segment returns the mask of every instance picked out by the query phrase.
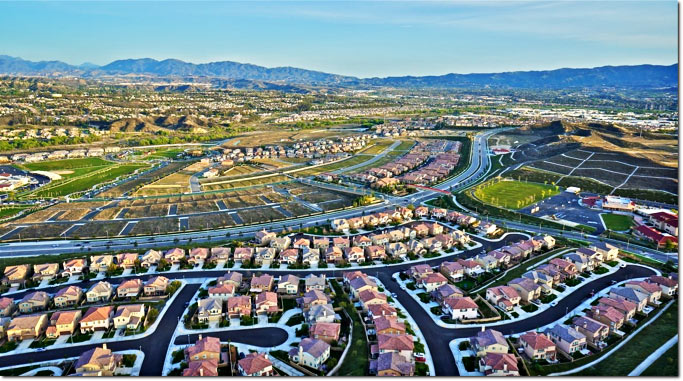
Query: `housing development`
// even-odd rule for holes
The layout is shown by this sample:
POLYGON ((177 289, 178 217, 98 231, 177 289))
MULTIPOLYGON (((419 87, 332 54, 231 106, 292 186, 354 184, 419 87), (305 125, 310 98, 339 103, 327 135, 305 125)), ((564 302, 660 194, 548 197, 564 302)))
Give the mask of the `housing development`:
MULTIPOLYGON (((175 59, 123 59, 101 65, 29 60, 0 55, 0 376, 299 376, 593 376, 678 376, 678 186, 678 65, 645 65, 468 74, 390 76, 417 56, 428 71, 431 59, 401 29, 453 28, 451 18, 467 26, 471 15, 501 21, 492 14, 518 6, 492 4, 488 16, 446 13, 428 27, 411 18, 382 23, 413 57, 382 56, 387 75, 357 77, 289 67, 268 67, 225 61, 196 64, 175 59)), ((368 41, 381 41, 381 32, 367 32, 354 10, 334 17, 302 12, 316 22, 330 18, 347 20, 338 44, 360 31, 368 41)), ((346 63, 352 73, 355 59, 369 67, 378 58, 361 49, 346 63)), ((115 17, 86 1, 83 10, 94 20, 115 17)), ((533 67, 515 41, 520 57, 497 56, 495 60, 533 67)), ((484 32, 469 40, 489 49, 484 32)), ((311 38, 326 34, 300 24, 311 38)), ((389 1, 366 5, 378 8, 397 6, 389 1)), ((272 37, 273 49, 289 31, 272 37)), ((177 24, 189 33, 202 26, 177 24)), ((272 4, 273 21, 283 18, 272 4)), ((214 20, 209 11, 196 19, 214 20)), ((188 40, 174 39, 186 51, 188 40)), ((300 13, 282 13, 297 20, 300 13)))

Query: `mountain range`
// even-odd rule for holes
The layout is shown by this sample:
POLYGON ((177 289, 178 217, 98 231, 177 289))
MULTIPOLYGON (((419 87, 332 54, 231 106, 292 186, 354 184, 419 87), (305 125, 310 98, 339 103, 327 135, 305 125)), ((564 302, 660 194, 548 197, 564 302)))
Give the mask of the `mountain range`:
POLYGON ((678 88, 678 64, 668 65, 605 66, 593 68, 568 68, 539 71, 522 71, 495 73, 451 74, 436 76, 412 76, 373 78, 359 78, 291 67, 266 68, 262 66, 226 61, 196 64, 174 59, 158 60, 147 58, 117 60, 103 66, 87 63, 77 66, 58 61, 30 61, 0 54, 0 74, 26 76, 74 76, 93 79, 115 76, 140 76, 162 78, 204 78, 211 81, 245 84, 255 82, 254 87, 271 88, 286 85, 301 85, 346 87, 443 88, 559 89, 566 88, 634 88, 639 89, 678 88))

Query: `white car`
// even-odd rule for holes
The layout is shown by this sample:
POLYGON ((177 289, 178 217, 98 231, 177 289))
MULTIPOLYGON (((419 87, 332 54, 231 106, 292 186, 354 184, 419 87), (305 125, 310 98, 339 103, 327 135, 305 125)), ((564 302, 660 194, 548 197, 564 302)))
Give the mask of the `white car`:
POLYGON ((620 264, 621 269, 622 268, 625 268, 627 266, 625 265, 627 264, 624 263, 620 264))

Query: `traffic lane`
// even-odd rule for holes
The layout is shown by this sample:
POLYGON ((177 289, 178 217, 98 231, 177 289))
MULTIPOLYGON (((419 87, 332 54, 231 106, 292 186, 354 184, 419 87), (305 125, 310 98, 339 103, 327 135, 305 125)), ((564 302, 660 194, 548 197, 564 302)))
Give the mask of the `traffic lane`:
MULTIPOLYGON (((218 338, 223 342, 231 341, 230 342, 256 346, 263 347, 272 347, 277 346, 285 342, 289 338, 288 334, 284 329, 276 327, 271 327, 253 328, 245 327, 244 329, 225 331, 210 331, 202 332, 201 335, 205 337, 209 336, 218 338)), ((199 338, 199 334, 192 334, 188 335, 180 335, 176 337, 174 345, 194 344, 199 338)))
MULTIPOLYGON (((203 270, 180 272, 164 272, 152 274, 135 274, 114 278, 106 278, 99 280, 82 281, 65 285, 57 285, 39 289, 52 295, 61 289, 72 285, 87 289, 94 284, 100 281, 106 281, 113 284, 118 284, 130 278, 136 278, 146 281, 153 277, 161 275, 173 280, 222 276, 229 271, 239 272, 251 277, 252 273, 260 273, 273 275, 286 274, 289 270, 265 269, 241 269, 203 270)), ((302 276, 309 275, 330 274, 334 276, 347 271, 359 270, 369 274, 384 272, 392 273, 405 270, 417 263, 405 263, 385 267, 371 268, 355 267, 335 269, 313 269, 305 271, 290 271, 291 273, 302 276)), ((476 241, 484 244, 488 251, 497 249, 503 246, 526 239, 525 235, 517 233, 511 233, 499 241, 487 241, 479 237, 471 237, 476 241)), ((477 248, 454 254, 447 254, 424 261, 418 263, 425 263, 434 266, 442 262, 456 257, 463 258, 470 258, 480 253, 483 248, 477 248)), ((27 294, 36 291, 35 289, 28 289, 9 295, 5 295, 16 299, 20 299, 27 294)))
POLYGON ((417 325, 416 329, 419 329, 424 337, 434 364, 436 376, 455 376, 459 374, 453 355, 450 350, 449 343, 451 339, 443 335, 439 328, 428 314, 417 301, 400 287, 390 273, 384 272, 378 275, 379 280, 381 281, 386 289, 395 294, 398 301, 404 308, 406 313, 410 315, 417 325))
MULTIPOLYGON (((161 375, 168 345, 178 322, 178 318, 184 311, 186 302, 190 300, 198 290, 199 285, 185 285, 163 316, 154 333, 147 337, 133 340, 107 342, 107 347, 113 351, 134 350, 141 350, 145 355, 140 375, 157 376, 161 375)), ((77 345, 56 349, 5 356, 0 356, 0 366, 22 366, 37 362, 64 359, 72 357, 79 357, 83 352, 96 347, 101 347, 102 343, 77 345)))

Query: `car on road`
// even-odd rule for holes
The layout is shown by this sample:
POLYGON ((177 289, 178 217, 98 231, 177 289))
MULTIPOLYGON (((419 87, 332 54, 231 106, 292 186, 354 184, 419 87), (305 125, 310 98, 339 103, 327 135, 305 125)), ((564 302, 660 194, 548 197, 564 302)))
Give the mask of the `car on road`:
POLYGON ((426 362, 426 358, 422 356, 415 356, 415 361, 420 363, 424 363, 426 362))
POLYGON ((552 301, 550 304, 551 307, 553 307, 557 306, 558 302, 556 301, 552 301))
POLYGON ((40 348, 36 349, 37 352, 41 352, 46 351, 46 348, 40 348))
POLYGON ((626 266, 625 262, 624 264, 623 262, 621 265, 620 263, 620 268, 625 268, 626 266))

